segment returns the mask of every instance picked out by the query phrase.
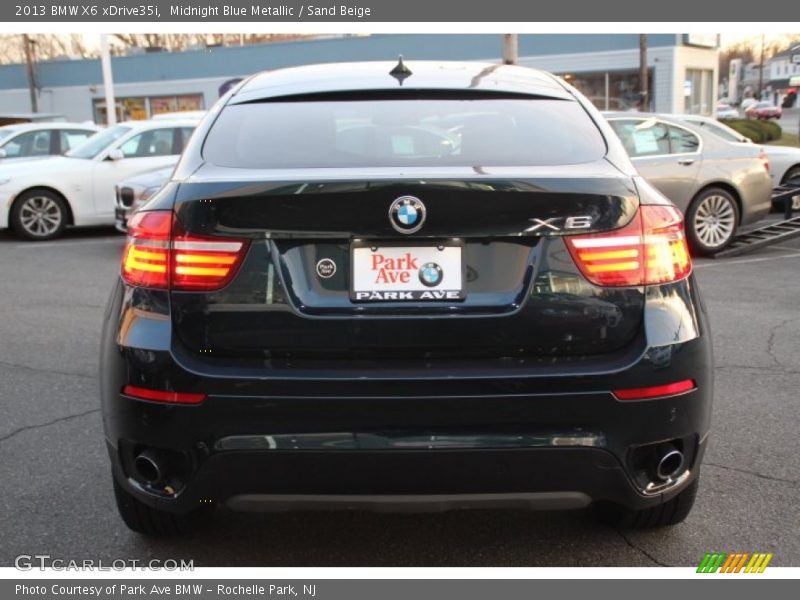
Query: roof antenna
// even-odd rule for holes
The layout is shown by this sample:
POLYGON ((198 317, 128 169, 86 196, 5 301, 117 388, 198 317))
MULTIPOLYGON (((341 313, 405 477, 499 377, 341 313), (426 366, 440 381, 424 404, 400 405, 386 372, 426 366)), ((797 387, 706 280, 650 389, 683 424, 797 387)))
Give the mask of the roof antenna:
POLYGON ((397 79, 400 85, 402 86, 405 79, 413 74, 411 70, 404 64, 402 55, 399 55, 399 59, 397 65, 395 65, 389 74, 397 79))

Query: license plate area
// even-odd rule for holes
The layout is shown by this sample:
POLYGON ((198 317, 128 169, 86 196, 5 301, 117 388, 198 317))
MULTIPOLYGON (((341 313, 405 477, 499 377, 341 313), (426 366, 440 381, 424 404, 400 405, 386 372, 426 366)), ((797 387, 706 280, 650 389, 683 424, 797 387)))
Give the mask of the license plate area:
POLYGON ((459 240, 449 240, 420 243, 365 241, 353 241, 350 250, 350 297, 353 302, 445 302, 463 301, 466 295, 463 289, 464 276, 463 245, 459 240))

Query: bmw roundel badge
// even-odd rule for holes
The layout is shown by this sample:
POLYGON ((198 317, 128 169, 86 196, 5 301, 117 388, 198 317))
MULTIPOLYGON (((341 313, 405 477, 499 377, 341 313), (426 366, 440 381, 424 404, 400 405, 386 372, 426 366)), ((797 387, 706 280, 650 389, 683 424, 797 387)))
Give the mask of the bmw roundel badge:
POLYGON ((413 196, 401 196, 392 202, 389 211, 389 218, 392 225, 395 230, 401 233, 408 234, 414 233, 420 229, 424 223, 426 218, 426 209, 422 201, 413 196))
POLYGON ((422 284, 428 287, 436 287, 443 280, 443 270, 439 264, 432 262, 424 263, 419 271, 419 279, 422 284))

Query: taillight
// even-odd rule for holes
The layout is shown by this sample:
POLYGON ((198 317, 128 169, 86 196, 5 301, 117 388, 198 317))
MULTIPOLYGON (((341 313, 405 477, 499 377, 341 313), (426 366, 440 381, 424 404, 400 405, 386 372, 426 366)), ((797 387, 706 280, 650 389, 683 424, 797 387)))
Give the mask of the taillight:
POLYGON ((170 288, 177 290, 214 290, 225 286, 235 274, 244 256, 247 245, 246 241, 227 239, 204 238, 191 235, 182 230, 180 224, 176 221, 171 247, 172 251, 172 263, 170 288))
POLYGON ((675 207, 668 205, 641 205, 630 223, 624 227, 614 231, 565 237, 566 244, 574 260, 584 276, 591 282, 599 286, 610 287, 650 285, 671 282, 687 277, 691 271, 691 261, 685 237, 681 213, 675 207))
POLYGON ((246 253, 247 241, 195 236, 186 232, 170 211, 149 211, 135 214, 128 223, 128 240, 123 254, 122 275, 125 281, 135 286, 176 290, 196 290, 210 291, 222 288, 234 277, 246 253))
POLYGON ((761 160, 762 164, 767 172, 769 172, 769 166, 770 168, 769 159, 766 153, 762 150, 759 154, 758 158, 761 160))
POLYGON ((128 223, 128 236, 122 259, 122 277, 129 284, 142 287, 167 289, 169 282, 169 243, 171 234, 172 220, 171 212, 161 211, 135 213, 128 223))

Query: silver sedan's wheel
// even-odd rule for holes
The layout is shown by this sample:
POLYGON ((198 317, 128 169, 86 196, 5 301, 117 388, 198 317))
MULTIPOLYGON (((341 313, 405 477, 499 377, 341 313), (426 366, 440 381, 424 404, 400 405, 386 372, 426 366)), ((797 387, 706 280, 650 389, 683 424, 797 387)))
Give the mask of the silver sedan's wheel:
POLYGON ((44 240, 51 239, 59 235, 66 226, 67 214, 65 203, 59 196, 47 190, 34 190, 21 195, 13 205, 11 217, 12 225, 16 233, 22 237, 32 240, 44 240))
POLYGON ((738 207, 734 198, 724 189, 714 188, 702 192, 693 202, 687 214, 688 237, 695 251, 704 254, 713 254, 725 248, 732 240, 735 235, 739 220, 738 207))

